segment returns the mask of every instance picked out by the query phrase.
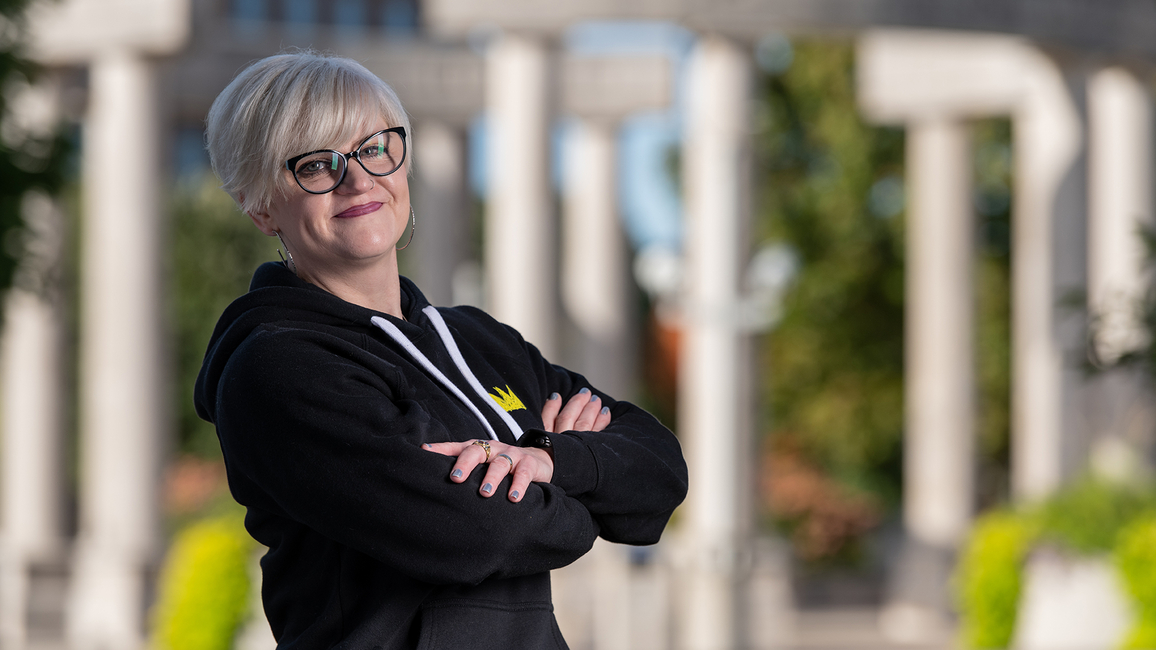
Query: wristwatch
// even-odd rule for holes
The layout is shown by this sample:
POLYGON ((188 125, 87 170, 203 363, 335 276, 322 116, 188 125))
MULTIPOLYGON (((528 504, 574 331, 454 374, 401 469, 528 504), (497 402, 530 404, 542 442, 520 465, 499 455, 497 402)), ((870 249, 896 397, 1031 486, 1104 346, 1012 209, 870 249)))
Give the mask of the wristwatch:
POLYGON ((550 456, 552 460, 554 456, 552 440, 549 433, 544 431, 531 431, 526 433, 518 440, 518 446, 526 448, 538 448, 546 451, 550 456))

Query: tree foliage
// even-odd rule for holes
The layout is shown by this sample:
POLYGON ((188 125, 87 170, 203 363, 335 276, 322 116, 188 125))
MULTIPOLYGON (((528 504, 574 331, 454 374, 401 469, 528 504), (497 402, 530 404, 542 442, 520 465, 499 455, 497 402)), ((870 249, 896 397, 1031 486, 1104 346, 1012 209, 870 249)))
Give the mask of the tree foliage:
POLYGON ((219 188, 215 177, 210 172, 198 181, 191 180, 177 187, 173 201, 172 307, 176 341, 178 382, 176 387, 181 451, 204 457, 218 457, 220 452, 213 426, 197 417, 192 402, 193 388, 210 338, 218 318, 231 301, 247 291, 252 273, 260 263, 276 258, 275 244, 261 234, 248 217, 241 213, 231 198, 219 188))
POLYGON ((14 112, 14 103, 37 79, 40 73, 36 65, 27 59, 24 50, 24 13, 30 0, 0 0, 0 116, 0 291, 12 285, 17 267, 24 254, 28 230, 23 217, 23 201, 30 191, 50 195, 59 192, 64 180, 66 160, 71 148, 64 130, 53 125, 46 129, 32 128, 14 112))
MULTIPOLYGON (((902 480, 905 235, 904 136, 901 130, 864 124, 855 98, 853 49, 849 44, 826 41, 796 42, 789 68, 761 77, 762 110, 756 144, 760 212, 756 216, 757 237, 789 245, 799 257, 799 272, 783 303, 783 320, 766 339, 764 366, 770 375, 765 390, 772 449, 813 467, 847 490, 846 503, 858 500, 855 490, 871 492, 885 503, 897 506, 902 480)), ((1010 281, 1011 129, 1008 120, 989 120, 973 125, 977 264, 975 268, 977 420, 981 502, 986 507, 1007 499, 1010 373, 1010 281)))
POLYGON ((770 376, 765 402, 770 405, 774 445, 787 445, 845 484, 893 496, 899 493, 902 424, 904 265, 902 194, 903 132, 867 125, 860 119, 854 96, 852 48, 847 44, 812 42, 796 44, 792 65, 782 74, 765 76, 760 82, 764 109, 757 141, 762 206, 756 235, 788 244, 797 254, 801 270, 784 300, 783 318, 764 347, 770 376))
POLYGON ((974 128, 975 209, 977 214, 978 256, 975 272, 977 420, 979 506, 983 508, 1007 502, 1009 494, 1009 475, 1011 364, 1010 244, 1012 171, 1011 126, 1009 119, 980 121, 974 128))

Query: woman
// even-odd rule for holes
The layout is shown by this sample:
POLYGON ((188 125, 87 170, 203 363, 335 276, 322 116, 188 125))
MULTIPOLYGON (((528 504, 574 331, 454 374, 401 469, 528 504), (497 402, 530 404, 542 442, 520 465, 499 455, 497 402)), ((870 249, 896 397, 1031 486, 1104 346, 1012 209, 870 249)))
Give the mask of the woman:
POLYGON ((197 412, 216 424, 234 497, 247 508, 246 527, 269 550, 262 560, 264 606, 279 648, 565 648, 552 614, 548 571, 576 561, 597 537, 630 544, 654 544, 686 490, 686 469, 676 438, 647 412, 587 387, 584 378, 549 363, 514 331, 472 307, 433 309, 410 280, 398 276, 397 246, 412 237, 413 215, 409 200, 409 123, 390 87, 354 61, 308 53, 271 56, 246 69, 217 97, 206 123, 211 162, 227 190, 263 233, 281 238, 286 261, 264 264, 255 272, 250 291, 225 310, 212 338, 196 388, 197 412))

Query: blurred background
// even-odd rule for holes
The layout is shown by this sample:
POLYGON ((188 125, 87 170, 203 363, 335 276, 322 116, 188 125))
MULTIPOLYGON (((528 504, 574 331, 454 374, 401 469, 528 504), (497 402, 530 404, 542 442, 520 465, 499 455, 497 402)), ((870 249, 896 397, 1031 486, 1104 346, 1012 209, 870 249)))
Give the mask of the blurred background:
POLYGON ((792 648, 1156 648, 1156 402, 1152 391, 1156 297, 1152 289, 1156 6, 1146 0, 584 0, 0 0, 0 287, 4 288, 0 374, 0 648, 255 650, 275 647, 260 610, 256 549, 229 494, 214 429, 194 415, 191 390, 217 317, 246 288, 253 269, 278 253, 218 187, 203 148, 203 119, 213 99, 246 63, 287 49, 311 48, 356 58, 395 87, 414 122, 416 238, 400 262, 434 304, 478 304, 605 391, 644 404, 679 435, 691 470, 691 494, 655 548, 604 545, 553 576, 557 619, 574 650, 792 648))

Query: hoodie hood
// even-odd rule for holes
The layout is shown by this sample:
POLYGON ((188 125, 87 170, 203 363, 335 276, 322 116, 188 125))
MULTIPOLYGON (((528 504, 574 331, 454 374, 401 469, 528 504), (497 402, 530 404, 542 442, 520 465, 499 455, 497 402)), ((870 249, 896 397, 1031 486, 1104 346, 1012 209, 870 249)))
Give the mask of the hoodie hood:
POLYGON ((249 291, 232 302, 219 319, 210 340, 194 390, 194 400, 198 417, 216 424, 216 397, 219 380, 225 367, 235 350, 257 328, 273 322, 294 322, 333 326, 369 332, 376 328, 372 322, 375 316, 392 322, 408 336, 421 338, 429 328, 427 316, 421 311, 430 304, 413 282, 403 276, 401 280, 401 307, 406 321, 346 301, 297 277, 280 262, 267 262, 258 267, 250 284, 249 291))

